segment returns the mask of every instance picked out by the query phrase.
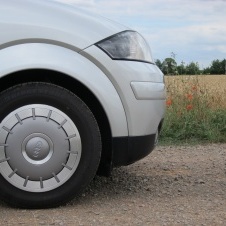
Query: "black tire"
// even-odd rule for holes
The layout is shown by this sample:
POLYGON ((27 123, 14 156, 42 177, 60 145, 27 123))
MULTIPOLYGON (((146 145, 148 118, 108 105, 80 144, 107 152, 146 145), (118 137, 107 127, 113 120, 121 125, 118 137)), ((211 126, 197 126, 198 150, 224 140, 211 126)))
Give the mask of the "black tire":
MULTIPOLYGON (((27 83, 25 84, 17 85, 5 91, 0 94, 0 119, 1 125, 0 132, 2 129, 4 119, 12 112, 24 106, 29 106, 34 104, 52 107, 58 109, 70 118, 77 128, 79 132, 82 146, 81 151, 81 156, 77 168, 70 177, 70 178, 61 185, 48 191, 42 192, 33 192, 20 189, 19 185, 14 185, 5 177, 1 173, 0 178, 0 198, 6 202, 14 206, 26 208, 44 208, 55 207, 65 203, 72 199, 75 196, 81 193, 94 177, 98 167, 101 155, 101 138, 98 125, 92 113, 85 103, 75 95, 69 91, 61 87, 52 84, 44 83, 27 83)), ((9 147, 2 144, 2 149, 4 148, 6 154, 9 147)), ((4 170, 4 161, 0 163, 0 170, 4 170)), ((19 151, 22 147, 18 147, 19 151)))

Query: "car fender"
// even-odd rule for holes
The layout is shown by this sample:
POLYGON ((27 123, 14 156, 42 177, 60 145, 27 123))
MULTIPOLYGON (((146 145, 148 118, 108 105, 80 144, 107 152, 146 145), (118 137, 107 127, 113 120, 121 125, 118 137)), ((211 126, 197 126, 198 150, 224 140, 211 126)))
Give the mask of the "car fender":
POLYGON ((14 45, 0 50, 0 79, 3 77, 15 72, 30 69, 45 69, 52 70, 66 74, 77 80, 87 87, 96 97, 99 101, 104 109, 109 121, 113 138, 114 137, 121 136, 128 136, 128 127, 125 112, 121 100, 116 90, 111 82, 107 77, 96 65, 80 54, 72 50, 63 47, 50 44, 38 43, 29 43, 25 44, 14 45))

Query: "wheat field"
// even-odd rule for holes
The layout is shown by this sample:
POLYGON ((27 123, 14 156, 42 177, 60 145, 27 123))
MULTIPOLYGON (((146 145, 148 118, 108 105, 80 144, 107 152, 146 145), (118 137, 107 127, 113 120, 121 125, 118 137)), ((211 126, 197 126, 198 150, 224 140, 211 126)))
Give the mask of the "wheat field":
POLYGON ((171 101, 172 100, 177 99, 182 97, 195 98, 200 101, 205 100, 208 107, 216 109, 226 109, 226 75, 193 75, 189 76, 165 76, 165 80, 167 92, 167 99, 171 101))

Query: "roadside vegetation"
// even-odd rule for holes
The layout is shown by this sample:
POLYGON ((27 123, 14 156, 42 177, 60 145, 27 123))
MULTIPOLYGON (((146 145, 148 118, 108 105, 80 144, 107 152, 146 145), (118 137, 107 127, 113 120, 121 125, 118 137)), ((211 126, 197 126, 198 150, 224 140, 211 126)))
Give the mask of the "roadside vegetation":
POLYGON ((166 113, 164 124, 160 140, 161 143, 193 143, 212 142, 217 143, 222 142, 226 142, 226 75, 188 75, 180 76, 165 76, 166 88, 167 88, 166 113))
POLYGON ((166 58, 162 61, 158 59, 155 62, 165 75, 165 80, 167 92, 166 107, 166 112, 165 119, 160 141, 163 144, 190 143, 201 143, 205 142, 210 143, 217 143, 226 142, 226 59, 220 60, 219 59, 213 60, 209 66, 205 68, 200 68, 199 62, 191 62, 187 64, 185 62, 177 63, 176 60, 176 54, 171 51, 171 57, 166 58))

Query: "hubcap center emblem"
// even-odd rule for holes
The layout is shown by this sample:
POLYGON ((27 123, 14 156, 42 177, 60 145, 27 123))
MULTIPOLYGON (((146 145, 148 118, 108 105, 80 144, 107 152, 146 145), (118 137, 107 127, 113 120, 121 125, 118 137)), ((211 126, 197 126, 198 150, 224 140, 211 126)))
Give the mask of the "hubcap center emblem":
POLYGON ((37 161, 43 160, 49 153, 50 149, 48 142, 44 139, 40 137, 33 137, 35 138, 31 138, 27 143, 25 149, 28 156, 30 158, 37 161))
POLYGON ((51 157, 53 153, 53 144, 50 138, 44 134, 40 133, 34 133, 25 138, 22 144, 22 153, 25 159, 29 162, 33 164, 42 164, 48 161, 51 157))

